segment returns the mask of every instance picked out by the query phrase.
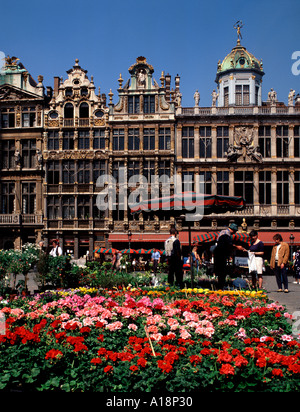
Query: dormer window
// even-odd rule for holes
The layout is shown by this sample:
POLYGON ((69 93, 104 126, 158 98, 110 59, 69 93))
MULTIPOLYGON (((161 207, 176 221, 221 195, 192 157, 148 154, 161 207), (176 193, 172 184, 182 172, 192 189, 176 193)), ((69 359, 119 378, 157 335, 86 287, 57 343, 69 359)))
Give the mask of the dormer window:
POLYGON ((88 118, 89 116, 89 107, 88 103, 84 102, 80 105, 79 112, 79 117, 82 118, 88 118))
POLYGON ((249 85, 236 85, 236 90, 235 88, 236 93, 235 98, 235 104, 240 106, 244 106, 249 105, 249 85))
POLYGON ((67 103, 65 106, 64 111, 64 116, 66 119, 70 119, 74 117, 74 109, 72 104, 71 103, 67 103))
POLYGON ((84 88, 81 88, 81 96, 85 97, 88 96, 88 89, 86 87, 82 87, 84 88))
POLYGON ((68 97, 72 97, 73 93, 73 89, 69 87, 65 89, 65 96, 68 97))

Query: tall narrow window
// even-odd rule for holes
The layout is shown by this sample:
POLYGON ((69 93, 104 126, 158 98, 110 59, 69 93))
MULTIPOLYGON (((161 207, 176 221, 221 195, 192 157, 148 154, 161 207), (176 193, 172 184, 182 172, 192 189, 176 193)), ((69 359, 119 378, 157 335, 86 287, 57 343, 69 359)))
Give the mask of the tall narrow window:
POLYGON ((288 126, 277 126, 276 129, 276 156, 280 158, 283 157, 288 157, 289 155, 289 145, 288 130, 288 126))
POLYGON ((128 162, 127 171, 127 178, 129 179, 130 177, 139 175, 139 161, 130 161, 128 162))
POLYGON ((294 157, 300 157, 300 126, 298 125, 296 126, 294 126, 294 157))
POLYGON ((289 175, 288 171, 277 171, 277 204, 282 205, 288 205, 289 203, 289 175))
POLYGON ((90 181, 90 162, 86 160, 79 160, 78 163, 78 169, 77 173, 78 179, 78 183, 89 183, 90 181))
POLYGON ((192 127, 183 127, 182 130, 182 157, 185 158, 194 158, 194 128, 192 127))
POLYGON ((122 151, 124 150, 124 129, 114 129, 113 132, 113 150, 122 151))
POLYGON ((70 219, 74 219, 75 215, 75 200, 74 196, 62 196, 62 215, 63 219, 69 220, 70 219))
POLYGON ((63 183, 68 184, 73 184, 75 180, 75 164, 73 160, 63 160, 62 163, 62 173, 63 183))
POLYGON ((52 220, 60 218, 59 217, 59 209, 60 211, 59 202, 59 197, 55 196, 48 196, 47 199, 47 215, 48 219, 52 220))
POLYGON ((209 171, 199 172, 199 185, 197 190, 201 193, 204 191, 204 194, 211 194, 212 192, 212 179, 211 172, 209 171))
POLYGON ((271 171, 260 171, 259 174, 259 203, 262 205, 270 205, 271 203, 271 171))
POLYGON ((89 130, 80 130, 78 136, 78 149, 89 149, 90 147, 90 135, 89 130))
POLYGON ((139 95, 135 95, 133 96, 128 96, 128 113, 133 114, 138 114, 140 111, 139 95))
POLYGON ((1 127, 4 128, 14 128, 15 126, 15 113, 13 108, 6 108, 8 109, 3 108, 2 110, 1 108, 1 127))
POLYGON ((171 148, 171 129, 167 127, 163 128, 160 128, 159 131, 159 150, 170 150, 171 148))
POLYGON ((224 87, 224 106, 227 107, 229 106, 229 87, 227 86, 228 87, 224 87))
POLYGON ((63 150, 73 150, 74 148, 74 131, 64 131, 63 134, 63 150))
POLYGON ((102 175, 106 174, 106 165, 105 160, 100 160, 96 159, 98 160, 94 160, 93 165, 93 179, 95 184, 96 184, 98 177, 102 175))
POLYGON ((299 171, 295 171, 294 176, 294 183, 295 199, 295 203, 296 205, 300 205, 300 171, 298 170, 299 171))
POLYGON ((138 128, 132 129, 134 128, 130 128, 128 131, 128 150, 139 150, 140 145, 139 130, 138 128))
POLYGON ((155 113, 155 96, 151 95, 144 95, 144 113, 155 113))
POLYGON ((22 154, 23 168, 34 168, 36 165, 36 143, 35 139, 25 139, 21 141, 22 150, 22 154))
POLYGON ((155 129, 153 128, 144 128, 143 133, 143 149, 146 150, 155 150, 155 129))
POLYGON ((64 108, 64 118, 67 119, 73 119, 74 115, 74 108, 72 103, 66 103, 66 104, 64 108))
POLYGON ((217 194, 219 195, 223 195, 228 196, 229 194, 229 172, 227 171, 218 171, 217 174, 217 194))
POLYGON ((229 127, 227 126, 218 126, 217 129, 217 157, 220 158, 224 158, 226 155, 227 150, 228 152, 229 141, 229 137, 228 139, 229 133, 229 127))
POLYGON ((47 183, 57 185, 59 182, 59 161, 57 160, 52 160, 47 162, 47 183))
POLYGON ((99 129, 94 131, 93 148, 96 149, 105 149, 105 130, 103 129, 99 129))
POLYGON ((77 201, 77 209, 78 211, 77 215, 78 219, 88 219, 90 216, 90 197, 87 195, 79 195, 77 201))
POLYGON ((245 200, 247 204, 252 205, 254 200, 253 193, 253 172, 251 171, 236 171, 234 174, 234 192, 235 196, 242 196, 245 200))
POLYGON ((199 143, 200 147, 199 148, 199 152, 200 158, 211 158, 212 153, 211 150, 212 146, 211 133, 211 127, 209 126, 200 126, 199 131, 200 139, 199 143))
POLYGON ((259 129, 259 137, 258 141, 259 145, 259 150, 263 158, 270 158, 271 156, 271 127, 269 126, 260 126, 259 129))
POLYGON ((88 118, 89 116, 89 107, 88 103, 84 102, 82 103, 81 104, 79 108, 79 117, 82 118, 88 118))
POLYGON ((1 208, 0 213, 3 214, 12 214, 14 211, 15 187, 15 183, 11 182, 5 182, 1 183, 1 208))
POLYGON ((59 132, 57 131, 50 131, 48 132, 47 145, 47 149, 50 150, 59 150, 59 132))
POLYGON ((249 97, 249 85, 236 85, 235 92, 235 104, 238 105, 249 105, 250 100, 249 97))
POLYGON ((1 168, 4 169, 9 169, 14 167, 15 165, 15 155, 14 157, 15 149, 15 140, 3 140, 1 143, 1 168))
POLYGON ((36 185, 37 184, 29 182, 31 183, 22 183, 22 213, 25 214, 35 214, 36 204, 36 185))

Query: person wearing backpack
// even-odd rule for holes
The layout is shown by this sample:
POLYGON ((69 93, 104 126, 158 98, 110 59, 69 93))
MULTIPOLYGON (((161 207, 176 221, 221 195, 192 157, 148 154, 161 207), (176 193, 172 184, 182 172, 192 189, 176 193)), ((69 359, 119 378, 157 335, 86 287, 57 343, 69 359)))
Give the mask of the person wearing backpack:
POLYGON ((177 231, 173 226, 170 230, 170 236, 165 242, 165 249, 166 255, 168 262, 168 283, 173 286, 174 280, 175 276, 175 282, 176 286, 182 287, 183 281, 182 263, 181 254, 181 247, 179 239, 177 237, 177 231))

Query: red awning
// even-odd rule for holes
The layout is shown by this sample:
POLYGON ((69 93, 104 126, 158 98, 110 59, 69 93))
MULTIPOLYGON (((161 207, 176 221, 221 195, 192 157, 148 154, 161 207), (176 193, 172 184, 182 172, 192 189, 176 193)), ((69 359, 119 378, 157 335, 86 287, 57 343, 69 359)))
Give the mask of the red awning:
POLYGON ((281 235, 283 239, 283 241, 289 244, 290 244, 290 238, 291 234, 293 234, 295 238, 294 239, 294 244, 300 245, 300 233, 294 232, 284 232, 276 231, 266 232, 258 231, 258 237, 264 244, 269 245, 274 245, 275 243, 273 239, 273 236, 277 233, 281 235))
MULTIPOLYGON (((169 233, 133 233, 130 242, 163 242, 170 236, 169 233)), ((129 239, 128 238, 128 234, 126 233, 110 233, 108 239, 109 242, 124 242, 128 243, 129 239)))

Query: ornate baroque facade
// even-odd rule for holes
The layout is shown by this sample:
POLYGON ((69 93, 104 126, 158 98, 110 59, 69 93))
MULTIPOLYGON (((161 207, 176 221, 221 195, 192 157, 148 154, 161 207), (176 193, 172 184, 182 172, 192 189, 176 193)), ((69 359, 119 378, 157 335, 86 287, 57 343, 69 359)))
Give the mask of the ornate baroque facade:
MULTIPOLYGON (((171 212, 162 220, 144 215, 135 216, 129 213, 126 201, 136 186, 128 184, 128 179, 135 175, 143 175, 149 183, 152 176, 180 176, 188 181, 187 190, 195 190, 199 175, 203 177, 206 193, 244 196, 247 208, 241 212, 206 216, 200 221, 192 222, 193 234, 219 229, 233 220, 239 224, 242 230, 256 228, 260 230, 262 240, 270 244, 275 230, 281 232, 287 242, 292 232, 299 243, 297 235, 300 221, 300 100, 291 89, 288 98, 288 105, 278 101, 275 90, 271 89, 266 102, 262 101, 262 80, 264 75, 262 63, 244 48, 238 40, 236 45, 217 67, 216 88, 212 93, 212 107, 201 107, 199 91, 194 92, 195 107, 181 107, 180 76, 176 75, 171 89, 171 76, 162 72, 158 81, 153 77, 154 69, 142 56, 129 68, 129 78, 125 82, 120 73, 117 104, 113 104, 113 92, 108 93, 108 98, 95 89, 93 77, 89 78, 77 59, 72 69, 68 70, 66 79, 54 77, 54 87, 44 87, 42 75, 35 82, 18 59, 7 57, 0 78, 1 209, 0 214, 1 247, 20 247, 23 242, 44 239, 47 244, 58 237, 65 253, 70 252, 77 258, 101 246, 127 247, 129 228, 133 235, 131 241, 134 247, 161 247, 174 220, 171 212), (116 179, 117 196, 106 210, 98 210, 96 196, 106 188, 109 175, 116 179)), ((180 236, 183 245, 188 243, 187 226, 179 220, 180 236)), ((159 187, 159 195, 165 194, 163 181, 159 187)), ((146 187, 150 195, 150 185, 146 187)))

